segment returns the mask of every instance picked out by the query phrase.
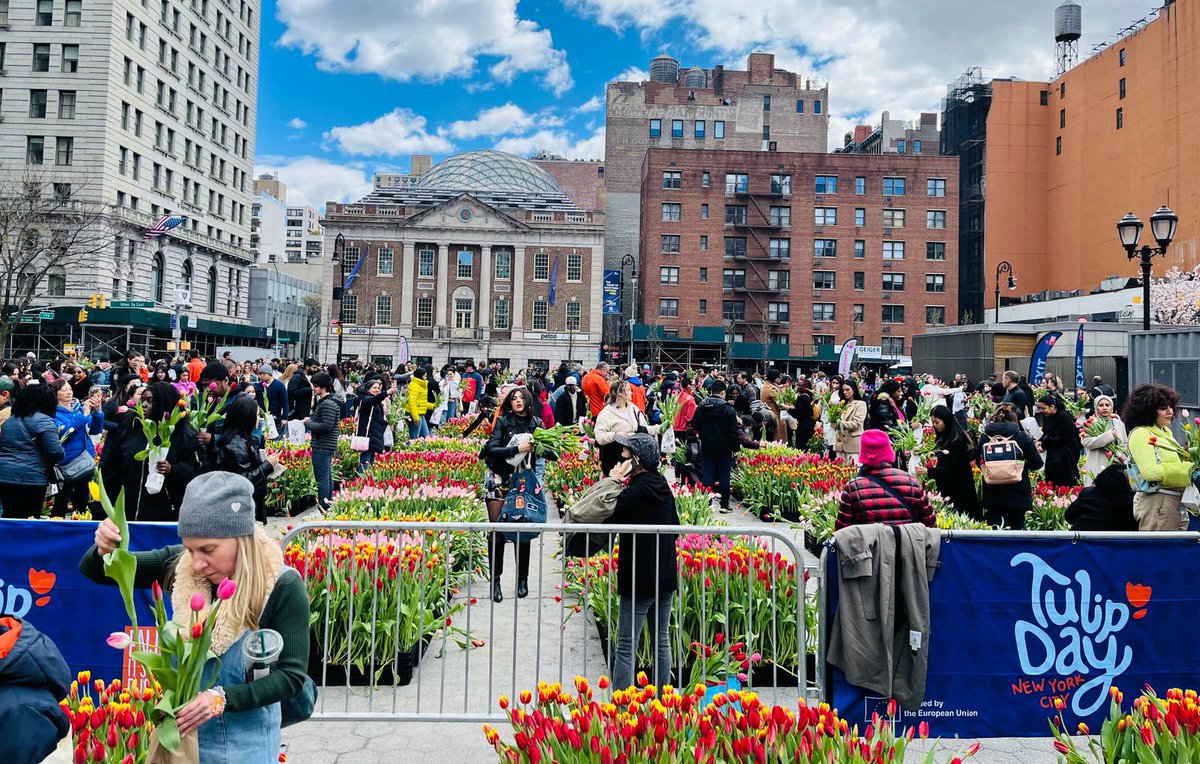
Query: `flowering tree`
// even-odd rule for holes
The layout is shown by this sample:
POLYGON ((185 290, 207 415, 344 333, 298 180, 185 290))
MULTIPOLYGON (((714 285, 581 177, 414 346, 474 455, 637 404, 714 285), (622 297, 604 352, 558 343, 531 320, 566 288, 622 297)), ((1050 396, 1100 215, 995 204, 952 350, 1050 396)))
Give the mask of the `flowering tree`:
POLYGON ((1200 324, 1200 264, 1186 271, 1173 266, 1164 278, 1151 282, 1151 304, 1154 318, 1159 324, 1176 326, 1200 324))

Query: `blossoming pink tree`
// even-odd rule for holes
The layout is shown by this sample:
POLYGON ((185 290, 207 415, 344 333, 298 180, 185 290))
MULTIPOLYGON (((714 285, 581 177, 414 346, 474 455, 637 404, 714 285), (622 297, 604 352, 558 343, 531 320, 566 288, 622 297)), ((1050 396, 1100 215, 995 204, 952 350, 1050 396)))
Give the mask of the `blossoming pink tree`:
POLYGON ((1200 264, 1186 271, 1174 266, 1166 273, 1165 278, 1151 282, 1151 304, 1154 318, 1160 325, 1183 326, 1200 324, 1200 264))

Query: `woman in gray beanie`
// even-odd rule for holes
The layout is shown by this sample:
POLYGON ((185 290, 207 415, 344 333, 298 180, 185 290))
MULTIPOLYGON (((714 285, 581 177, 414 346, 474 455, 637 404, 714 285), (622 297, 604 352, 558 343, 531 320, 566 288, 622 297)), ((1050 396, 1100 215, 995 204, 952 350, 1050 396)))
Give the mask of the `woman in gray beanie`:
MULTIPOLYGON (((234 595, 218 610, 211 648, 221 659, 215 687, 198 695, 175 715, 182 735, 198 732, 201 761, 240 762, 274 762, 279 754, 281 719, 280 703, 297 696, 305 686, 309 647, 309 604, 305 586, 298 572, 284 564, 281 547, 255 522, 254 487, 245 477, 227 472, 209 472, 191 481, 184 497, 177 526, 182 544, 134 554, 137 560, 136 587, 147 588, 159 583, 167 592, 175 622, 186 625, 191 615, 190 602, 197 593, 204 599, 203 617, 215 599, 216 587, 228 577, 238 583, 234 595), (283 637, 283 650, 267 675, 248 681, 243 646, 252 631, 271 628, 283 637)), ((79 570, 95 583, 114 584, 104 574, 102 556, 117 547, 121 535, 110 519, 97 526, 94 543, 81 560, 79 570)))

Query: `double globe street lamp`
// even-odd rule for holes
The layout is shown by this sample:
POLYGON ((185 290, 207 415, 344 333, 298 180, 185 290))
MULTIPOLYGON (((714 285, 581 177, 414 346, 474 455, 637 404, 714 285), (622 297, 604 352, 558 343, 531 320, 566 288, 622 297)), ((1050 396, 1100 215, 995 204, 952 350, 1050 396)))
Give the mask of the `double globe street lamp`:
POLYGON ((1116 224, 1121 242, 1130 260, 1140 259, 1142 275, 1143 299, 1143 329, 1147 331, 1151 328, 1151 316, 1150 293, 1152 257, 1156 255, 1165 255, 1168 247, 1176 232, 1179 217, 1168 207, 1163 204, 1150 218, 1151 233, 1159 246, 1153 247, 1145 245, 1138 249, 1144 223, 1130 211, 1116 224))

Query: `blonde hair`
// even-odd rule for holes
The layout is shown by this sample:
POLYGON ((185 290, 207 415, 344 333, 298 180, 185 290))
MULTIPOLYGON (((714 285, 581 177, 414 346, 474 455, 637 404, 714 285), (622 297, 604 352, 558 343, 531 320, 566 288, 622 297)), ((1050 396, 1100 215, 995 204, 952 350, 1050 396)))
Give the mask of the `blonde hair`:
MULTIPOLYGON (((233 626, 235 634, 240 634, 244 629, 258 629, 260 617, 284 564, 281 547, 260 525, 253 535, 237 537, 237 558, 232 578, 237 585, 234 595, 221 608, 222 620, 233 626)), ((172 574, 172 580, 167 583, 172 588, 181 571, 190 572, 193 563, 191 551, 185 548, 172 574)))
POLYGON ((280 380, 285 383, 289 381, 298 369, 298 364, 292 363, 287 366, 280 380))

